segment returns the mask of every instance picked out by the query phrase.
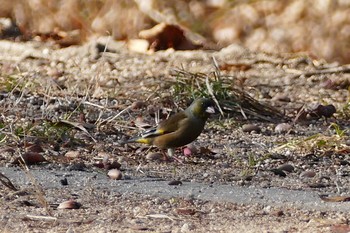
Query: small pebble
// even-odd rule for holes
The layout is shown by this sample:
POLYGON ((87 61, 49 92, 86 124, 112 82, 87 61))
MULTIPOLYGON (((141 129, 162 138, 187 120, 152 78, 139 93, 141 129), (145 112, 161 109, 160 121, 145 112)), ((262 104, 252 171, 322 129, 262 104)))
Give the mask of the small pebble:
POLYGON ((277 210, 277 211, 272 212, 272 215, 279 217, 283 216, 284 214, 285 213, 281 210, 277 210))
POLYGON ((272 207, 268 205, 269 206, 264 207, 263 210, 264 212, 269 213, 271 212, 272 208, 272 207))
POLYGON ((334 105, 319 105, 316 110, 316 113, 320 116, 324 116, 325 118, 329 118, 333 116, 334 113, 336 113, 336 109, 334 105))
POLYGON ((67 169, 67 170, 72 171, 85 171, 86 167, 85 163, 83 162, 78 162, 74 163, 68 166, 67 169))
POLYGON ((277 101, 286 102, 290 102, 291 100, 286 94, 282 93, 277 93, 272 99, 272 100, 277 101))
POLYGON ((105 160, 103 164, 105 166, 103 167, 107 170, 114 169, 120 169, 121 165, 118 161, 114 160, 110 161, 112 162, 108 161, 106 162, 105 160))
POLYGON ((183 154, 186 156, 191 156, 192 154, 191 148, 190 150, 188 147, 185 147, 183 151, 183 154))
POLYGON ((253 132, 253 131, 257 132, 257 133, 261 131, 261 128, 259 126, 252 124, 244 124, 242 127, 242 131, 245 132, 253 132))
POLYGON ((286 177, 287 176, 285 172, 280 169, 271 169, 270 171, 274 173, 276 175, 278 175, 282 177, 286 177))
POLYGON ((163 156, 161 153, 155 152, 151 152, 146 155, 146 159, 152 161, 161 160, 163 156))
POLYGON ((72 158, 78 158, 80 154, 79 151, 68 151, 65 155, 65 157, 72 158))
POLYGON ((314 171, 308 170, 310 171, 305 171, 300 174, 300 177, 304 177, 311 178, 317 175, 316 174, 314 171))
POLYGON ((282 123, 278 124, 275 128, 275 133, 280 133, 278 134, 282 133, 286 133, 287 132, 292 128, 290 124, 286 123, 282 123))
POLYGON ((57 209, 79 209, 81 206, 81 204, 73 200, 67 200, 69 201, 65 201, 59 204, 59 207, 58 205, 57 209))
POLYGON ((286 159, 286 156, 283 154, 279 154, 275 153, 277 154, 271 154, 270 157, 272 159, 286 159))
POLYGON ((283 164, 279 166, 278 169, 289 172, 293 172, 294 171, 294 167, 292 165, 288 164, 283 164))
POLYGON ((340 159, 339 164, 344 166, 349 165, 350 165, 350 162, 345 160, 341 160, 340 159))
POLYGON ((192 231, 193 227, 189 224, 188 223, 184 223, 183 226, 182 226, 180 231, 182 232, 180 233, 184 233, 192 231))
POLYGON ((68 185, 68 181, 67 178, 62 179, 60 181, 61 185, 65 186, 68 185))
POLYGON ((175 180, 171 181, 167 184, 170 185, 175 186, 182 185, 182 182, 178 180, 175 180))
POLYGON ((135 110, 143 108, 145 106, 145 102, 139 101, 135 101, 137 102, 133 102, 131 106, 131 109, 135 110))
POLYGON ((183 152, 185 156, 190 156, 197 153, 198 151, 197 147, 192 144, 187 145, 184 149, 183 152))
POLYGON ((122 177, 122 173, 117 169, 112 169, 110 170, 109 170, 107 175, 112 179, 116 180, 120 180, 122 177))

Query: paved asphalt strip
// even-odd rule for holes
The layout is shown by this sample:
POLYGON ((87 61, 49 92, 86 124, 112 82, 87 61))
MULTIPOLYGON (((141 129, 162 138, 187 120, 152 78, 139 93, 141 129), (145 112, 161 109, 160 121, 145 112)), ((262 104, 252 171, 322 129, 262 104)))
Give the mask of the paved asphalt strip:
MULTIPOLYGON (((37 180, 44 189, 57 189, 68 188, 75 192, 82 190, 87 187, 98 187, 99 190, 109 190, 111 194, 112 192, 126 195, 131 193, 166 198, 177 197, 198 199, 216 202, 228 202, 242 204, 262 204, 266 206, 286 207, 291 207, 309 210, 350 212, 350 202, 325 202, 321 200, 317 192, 311 191, 288 190, 281 188, 268 188, 246 187, 217 184, 210 184, 191 182, 182 182, 182 186, 172 186, 168 185, 169 181, 151 178, 130 177, 122 180, 111 180, 104 174, 93 171, 72 171, 50 170, 40 167, 38 168, 31 168, 30 172, 37 180), (68 178, 68 186, 62 186, 59 181, 64 178, 68 178)), ((22 188, 33 186, 24 171, 19 168, 7 167, 0 167, 0 172, 9 178, 13 184, 22 188)))

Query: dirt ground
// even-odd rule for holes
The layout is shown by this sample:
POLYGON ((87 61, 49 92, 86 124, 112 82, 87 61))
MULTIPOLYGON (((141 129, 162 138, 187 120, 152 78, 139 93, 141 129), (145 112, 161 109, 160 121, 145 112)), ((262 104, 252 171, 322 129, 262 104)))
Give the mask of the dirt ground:
POLYGON ((1 184, 0 229, 4 232, 22 231, 27 232, 350 232, 349 217, 345 208, 327 211, 297 206, 277 206, 255 202, 242 204, 232 201, 205 200, 191 196, 165 197, 156 192, 152 194, 110 191, 107 186, 127 182, 131 185, 138 179, 151 178, 169 182, 176 180, 190 183, 228 185, 239 187, 273 188, 311 192, 318 194, 336 205, 347 205, 346 201, 350 191, 350 167, 348 126, 349 111, 348 107, 349 67, 314 60, 302 54, 272 55, 252 52, 237 45, 232 45, 219 51, 162 51, 151 54, 142 54, 130 52, 124 43, 103 39, 82 45, 57 50, 54 45, 32 42, 22 43, 0 41, 0 107, 1 111, 0 124, 0 167, 19 168, 19 157, 28 156, 29 169, 52 173, 63 171, 70 180, 74 179, 73 171, 85 171, 87 178, 80 184, 51 186, 29 171, 21 179, 14 175, 5 173, 18 190, 14 191, 1 184), (165 161, 147 155, 160 150, 135 144, 126 146, 120 144, 120 140, 138 133, 140 125, 155 125, 155 114, 162 118, 174 111, 185 108, 192 97, 198 96, 206 84, 190 76, 181 76, 175 69, 180 69, 192 74, 204 74, 211 77, 210 81, 214 83, 212 72, 216 71, 214 57, 220 69, 220 77, 226 85, 214 90, 224 106, 225 116, 218 114, 210 118, 203 133, 192 145, 192 156, 184 156, 182 148, 175 151, 183 163, 165 161), (236 87, 245 92, 265 106, 273 106, 277 111, 264 119, 259 118, 260 109, 251 114, 242 105, 242 110, 233 111, 229 108, 234 92, 232 87, 236 87), (111 165, 119 164, 123 177, 121 181, 110 180, 106 174, 111 165), (71 198, 83 204, 81 208, 72 210, 56 208, 60 203, 71 198), (333 105, 337 111, 334 115, 319 111, 316 106, 333 105), (91 182, 90 173, 104 177, 107 182, 91 182), (32 160, 33 153, 35 158, 42 156, 46 161, 32 160), (276 112, 285 114, 284 119, 276 112))

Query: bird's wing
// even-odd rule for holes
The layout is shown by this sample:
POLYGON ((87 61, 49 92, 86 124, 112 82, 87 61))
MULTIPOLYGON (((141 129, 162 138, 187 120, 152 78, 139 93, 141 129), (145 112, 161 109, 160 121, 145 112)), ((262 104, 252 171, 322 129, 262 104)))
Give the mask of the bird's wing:
POLYGON ((142 136, 144 138, 154 137, 170 133, 175 131, 179 129, 179 128, 183 123, 185 121, 189 118, 187 116, 185 113, 181 112, 181 113, 176 114, 161 122, 158 126, 158 127, 151 129, 143 133, 142 136))

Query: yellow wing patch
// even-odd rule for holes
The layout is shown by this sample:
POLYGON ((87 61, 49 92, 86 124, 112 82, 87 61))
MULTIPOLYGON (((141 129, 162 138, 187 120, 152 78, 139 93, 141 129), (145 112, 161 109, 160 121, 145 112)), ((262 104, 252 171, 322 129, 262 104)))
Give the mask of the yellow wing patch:
POLYGON ((156 134, 161 135, 165 133, 165 130, 161 129, 158 129, 156 132, 156 134))
POLYGON ((135 142, 146 144, 151 144, 151 139, 149 138, 138 138, 140 139, 136 139, 135 142))

